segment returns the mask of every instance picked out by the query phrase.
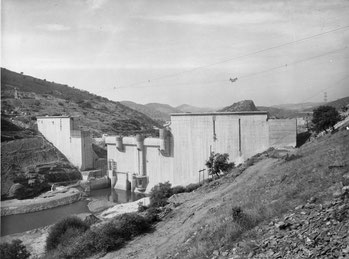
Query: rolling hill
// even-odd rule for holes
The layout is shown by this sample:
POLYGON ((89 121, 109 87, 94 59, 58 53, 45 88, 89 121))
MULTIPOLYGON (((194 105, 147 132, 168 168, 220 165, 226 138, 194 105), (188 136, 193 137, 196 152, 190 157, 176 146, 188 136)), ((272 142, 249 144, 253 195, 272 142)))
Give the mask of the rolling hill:
POLYGON ((216 108, 203 107, 199 107, 193 106, 187 104, 183 104, 175 108, 183 112, 198 113, 209 112, 213 112, 217 110, 216 108))
POLYGON ((159 121, 157 122, 162 123, 170 119, 170 114, 168 113, 163 112, 148 106, 149 105, 144 105, 129 101, 121 101, 122 104, 130 108, 138 111, 146 115, 154 120, 159 121))
POLYGON ((172 113, 181 113, 182 111, 167 104, 155 103, 149 103, 144 106, 146 106, 162 113, 170 115, 172 113))
POLYGON ((325 103, 321 102, 315 102, 317 103, 310 102, 306 102, 308 103, 302 103, 286 104, 282 104, 270 106, 273 108, 277 108, 287 110, 295 110, 302 111, 308 109, 312 109, 317 106, 323 105, 325 103))
POLYGON ((30 123, 36 116, 51 115, 67 115, 80 118, 81 129, 90 131, 96 138, 104 134, 116 134, 131 135, 139 133, 155 135, 154 127, 160 126, 159 123, 140 112, 132 109, 119 102, 115 102, 108 99, 67 85, 56 83, 15 72, 2 68, 1 71, 1 101, 2 114, 10 115, 26 124, 30 123))
POLYGON ((307 111, 311 111, 315 108, 321 105, 331 106, 335 108, 339 111, 344 107, 349 105, 349 97, 343 97, 345 98, 338 99, 334 101, 326 103, 322 103, 311 108, 305 109, 307 111))

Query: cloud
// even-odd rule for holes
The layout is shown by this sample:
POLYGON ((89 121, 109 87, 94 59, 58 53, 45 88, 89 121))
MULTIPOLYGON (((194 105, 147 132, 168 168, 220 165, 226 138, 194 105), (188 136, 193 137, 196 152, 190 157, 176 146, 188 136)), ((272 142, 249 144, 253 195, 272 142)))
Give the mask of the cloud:
POLYGON ((36 26, 40 29, 48 31, 67 31, 71 29, 70 27, 62 24, 46 24, 42 25, 36 26))
POLYGON ((275 14, 270 13, 266 12, 235 12, 211 12, 209 13, 197 13, 174 15, 165 15, 153 17, 151 16, 144 16, 138 18, 163 22, 178 23, 190 24, 199 25, 206 25, 225 26, 230 25, 253 24, 267 23, 281 21, 281 17, 275 14))
POLYGON ((90 9, 92 10, 96 10, 101 8, 108 0, 87 0, 87 4, 90 9))

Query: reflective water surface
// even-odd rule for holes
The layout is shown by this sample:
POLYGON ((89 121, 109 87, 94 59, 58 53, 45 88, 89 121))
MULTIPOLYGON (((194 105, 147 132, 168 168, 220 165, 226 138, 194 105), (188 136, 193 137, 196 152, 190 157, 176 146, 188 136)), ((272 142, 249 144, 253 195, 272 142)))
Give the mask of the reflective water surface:
MULTIPOLYGON (((67 216, 75 214, 90 212, 87 206, 88 202, 87 200, 83 200, 75 203, 54 208, 42 211, 30 213, 6 216, 1 218, 1 236, 22 232, 41 227, 53 224, 67 216)), ((134 193, 127 191, 113 189, 107 188, 109 189, 95 190, 91 191, 89 197, 94 199, 105 200, 110 201, 116 203, 125 203, 135 201, 146 196, 144 194, 134 193)))

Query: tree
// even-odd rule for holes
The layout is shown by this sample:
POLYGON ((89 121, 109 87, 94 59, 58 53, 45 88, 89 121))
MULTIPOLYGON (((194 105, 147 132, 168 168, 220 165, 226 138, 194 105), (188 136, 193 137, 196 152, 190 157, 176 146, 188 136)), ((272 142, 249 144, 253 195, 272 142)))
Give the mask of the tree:
POLYGON ((313 117, 312 121, 314 125, 314 129, 318 132, 322 131, 323 129, 326 133, 328 128, 333 128, 333 127, 337 122, 341 120, 340 114, 338 112, 334 107, 330 106, 319 106, 319 107, 313 110, 313 117))
POLYGON ((220 172, 226 172, 230 170, 234 167, 234 163, 232 162, 228 162, 229 160, 229 154, 225 153, 223 154, 211 152, 209 159, 206 161, 205 165, 207 166, 209 174, 212 175, 214 174, 219 177, 220 172))

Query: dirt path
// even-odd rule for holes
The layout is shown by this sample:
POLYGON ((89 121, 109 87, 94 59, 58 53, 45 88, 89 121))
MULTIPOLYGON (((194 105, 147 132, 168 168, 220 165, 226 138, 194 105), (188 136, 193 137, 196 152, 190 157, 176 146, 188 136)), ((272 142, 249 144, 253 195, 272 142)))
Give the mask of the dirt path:
POLYGON ((235 194, 240 193, 244 193, 243 189, 249 188, 256 185, 260 178, 262 178, 266 172, 278 162, 274 159, 266 159, 249 168, 234 180, 230 179, 230 181, 218 186, 209 186, 196 192, 178 195, 175 199, 182 204, 177 207, 161 222, 157 224, 156 229, 153 233, 148 234, 138 237, 121 249, 115 252, 110 253, 101 258, 106 259, 110 259, 114 258, 123 259, 130 259, 165 258, 169 255, 174 255, 178 245, 183 244, 198 227, 203 224, 209 212, 218 208, 223 201, 230 200, 238 200, 235 194))

